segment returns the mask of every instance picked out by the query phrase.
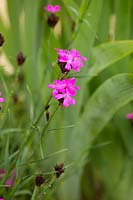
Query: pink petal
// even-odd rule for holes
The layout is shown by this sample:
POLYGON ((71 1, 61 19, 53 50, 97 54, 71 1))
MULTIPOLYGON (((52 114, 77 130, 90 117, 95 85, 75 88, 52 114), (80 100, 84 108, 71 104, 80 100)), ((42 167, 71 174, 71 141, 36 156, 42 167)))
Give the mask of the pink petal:
MULTIPOLYGON (((5 102, 5 98, 0 97, 0 102, 5 102)), ((0 94, 0 96, 1 96, 1 95, 0 94)))
POLYGON ((76 81, 76 78, 73 77, 70 81, 71 84, 74 85, 76 81))
POLYGON ((13 183, 13 179, 12 178, 8 178, 10 179, 7 179, 6 184, 7 187, 11 187, 13 183))
POLYGON ((45 10, 52 13, 59 12, 60 10, 60 6, 58 5, 54 6, 50 4, 49 4, 43 8, 45 9, 45 10))
POLYGON ((55 8, 55 12, 59 12, 60 11, 60 7, 61 6, 57 5, 53 8, 55 8))
POLYGON ((80 59, 85 62, 86 60, 87 62, 87 58, 82 56, 81 55, 80 59))
POLYGON ((133 113, 130 113, 126 115, 126 118, 129 119, 133 120, 133 113))
POLYGON ((54 9, 52 5, 50 4, 46 6, 45 5, 44 9, 49 12, 53 12, 53 8, 54 9))
POLYGON ((2 169, 0 169, 0 174, 5 174, 6 172, 4 168, 2 169))
POLYGON ((58 94, 58 89, 57 91, 56 89, 52 91, 52 95, 54 96, 58 94))
POLYGON ((67 107, 71 104, 70 103, 68 98, 65 98, 63 102, 63 106, 66 107, 67 107))
POLYGON ((48 84, 48 88, 53 88, 51 89, 55 88, 55 85, 51 84, 48 84))
POLYGON ((76 90, 80 90, 80 87, 79 86, 75 86, 74 89, 76 90))
POLYGON ((75 99, 72 99, 71 97, 71 104, 75 105, 76 103, 75 99))
POLYGON ((65 95, 63 94, 59 94, 55 95, 56 100, 57 99, 61 99, 64 98, 65 95))
POLYGON ((68 62, 65 66, 65 70, 66 68, 69 72, 72 68, 71 66, 68 62))

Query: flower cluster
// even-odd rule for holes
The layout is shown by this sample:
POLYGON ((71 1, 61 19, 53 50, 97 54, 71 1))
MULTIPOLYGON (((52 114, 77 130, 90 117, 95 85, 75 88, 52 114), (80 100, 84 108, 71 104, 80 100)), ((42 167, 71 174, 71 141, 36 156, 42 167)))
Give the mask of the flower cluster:
POLYGON ((63 105, 64 107, 68 107, 71 104, 75 105, 75 99, 72 98, 72 95, 73 97, 76 93, 76 90, 78 90, 81 88, 77 86, 75 86, 75 83, 76 79, 74 78, 70 79, 66 78, 68 79, 60 80, 56 80, 55 79, 54 84, 49 84, 48 87, 52 89, 54 89, 52 93, 52 95, 55 99, 59 101, 59 103, 63 105))
POLYGON ((58 53, 58 63, 63 73, 72 70, 79 72, 80 71, 80 67, 83 67, 84 66, 84 62, 88 60, 84 57, 80 55, 80 51, 79 53, 78 51, 74 49, 72 50, 68 50, 56 49, 58 53))
MULTIPOLYGON (((75 105, 76 102, 74 98, 73 100, 73 96, 75 96, 77 90, 80 90, 80 87, 75 85, 76 79, 74 77, 70 79, 68 78, 60 78, 59 80, 55 80, 54 83, 55 84, 48 84, 48 87, 52 89, 53 89, 52 94, 53 98, 57 100, 58 100, 59 104, 65 107, 68 107, 70 104, 75 105)), ((68 73, 69 71, 73 70, 77 72, 81 71, 80 70, 80 67, 84 67, 84 63, 87 59, 79 54, 81 53, 74 49, 72 50, 68 50, 56 49, 58 54, 58 65, 59 65, 61 70, 64 75, 62 76, 65 77, 68 73)))

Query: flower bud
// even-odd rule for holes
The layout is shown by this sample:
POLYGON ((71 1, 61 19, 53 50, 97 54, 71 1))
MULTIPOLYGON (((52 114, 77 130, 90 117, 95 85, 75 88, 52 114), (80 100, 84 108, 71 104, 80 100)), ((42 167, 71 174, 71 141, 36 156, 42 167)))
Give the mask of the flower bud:
POLYGON ((35 182, 36 186, 40 187, 43 183, 44 185, 45 180, 46 180, 44 176, 41 174, 39 176, 38 174, 35 178, 35 182))
POLYGON ((17 55, 17 62, 19 66, 23 65, 23 63, 24 63, 26 58, 24 56, 22 52, 19 52, 17 55))
POLYGON ((2 46, 5 40, 4 41, 4 37, 0 32, 0 46, 2 46))
POLYGON ((64 163, 60 163, 60 164, 57 165, 56 163, 56 166, 54 167, 56 176, 58 179, 63 172, 64 174, 64 163))

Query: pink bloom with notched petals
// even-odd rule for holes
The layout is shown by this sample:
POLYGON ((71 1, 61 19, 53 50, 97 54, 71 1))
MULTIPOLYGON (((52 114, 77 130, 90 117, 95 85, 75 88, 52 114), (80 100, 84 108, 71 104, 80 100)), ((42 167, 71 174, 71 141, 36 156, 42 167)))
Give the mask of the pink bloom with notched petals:
POLYGON ((0 197, 0 200, 4 200, 4 199, 0 197))
POLYGON ((133 113, 128 113, 126 116, 127 119, 132 120, 133 120, 133 113))
POLYGON ((45 10, 51 13, 55 13, 60 11, 60 6, 58 5, 52 6, 54 5, 49 4, 43 8, 45 9, 45 10))
POLYGON ((71 98, 75 95, 76 95, 76 90, 80 90, 80 87, 79 86, 75 86, 76 79, 74 78, 70 79, 66 78, 68 79, 60 80, 56 80, 55 79, 54 84, 49 84, 48 87, 52 89, 53 89, 52 94, 53 98, 54 98, 60 102, 64 107, 68 107, 71 104, 75 105, 74 104, 76 103, 75 99, 71 98))
POLYGON ((70 50, 68 50, 56 49, 58 54, 58 63, 66 63, 64 68, 68 71, 73 70, 79 72, 81 67, 85 66, 84 65, 84 62, 87 61, 87 58, 80 55, 80 54, 81 53, 74 49, 70 50))
MULTIPOLYGON (((0 98, 0 102, 5 102, 5 99, 1 97, 0 98)), ((0 93, 0 97, 2 95, 1 91, 0 93)))

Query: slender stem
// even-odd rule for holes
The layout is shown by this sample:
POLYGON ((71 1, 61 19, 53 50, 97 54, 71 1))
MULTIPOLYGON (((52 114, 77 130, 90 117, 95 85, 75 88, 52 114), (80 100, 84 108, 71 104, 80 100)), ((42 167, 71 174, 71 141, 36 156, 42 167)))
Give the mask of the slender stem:
POLYGON ((48 127, 52 119, 57 111, 59 107, 59 105, 58 105, 53 113, 50 118, 48 122, 44 127, 41 133, 40 140, 40 144, 41 156, 43 160, 44 158, 43 147, 42 149, 43 145, 43 138, 44 134, 48 127))
POLYGON ((42 159, 44 159, 44 155, 42 147, 42 143, 40 141, 40 150, 42 159))
POLYGON ((46 127, 45 125, 41 133, 41 141, 43 137, 45 132, 49 125, 52 119, 57 111, 59 107, 59 105, 58 105, 53 113, 50 118, 47 124, 46 123, 46 127))
POLYGON ((52 96, 50 96, 47 102, 40 113, 36 120, 33 124, 33 126, 37 126, 44 113, 46 106, 50 103, 52 96))
POLYGON ((37 187, 35 185, 34 189, 31 199, 31 200, 35 200, 36 193, 37 191, 37 187))

